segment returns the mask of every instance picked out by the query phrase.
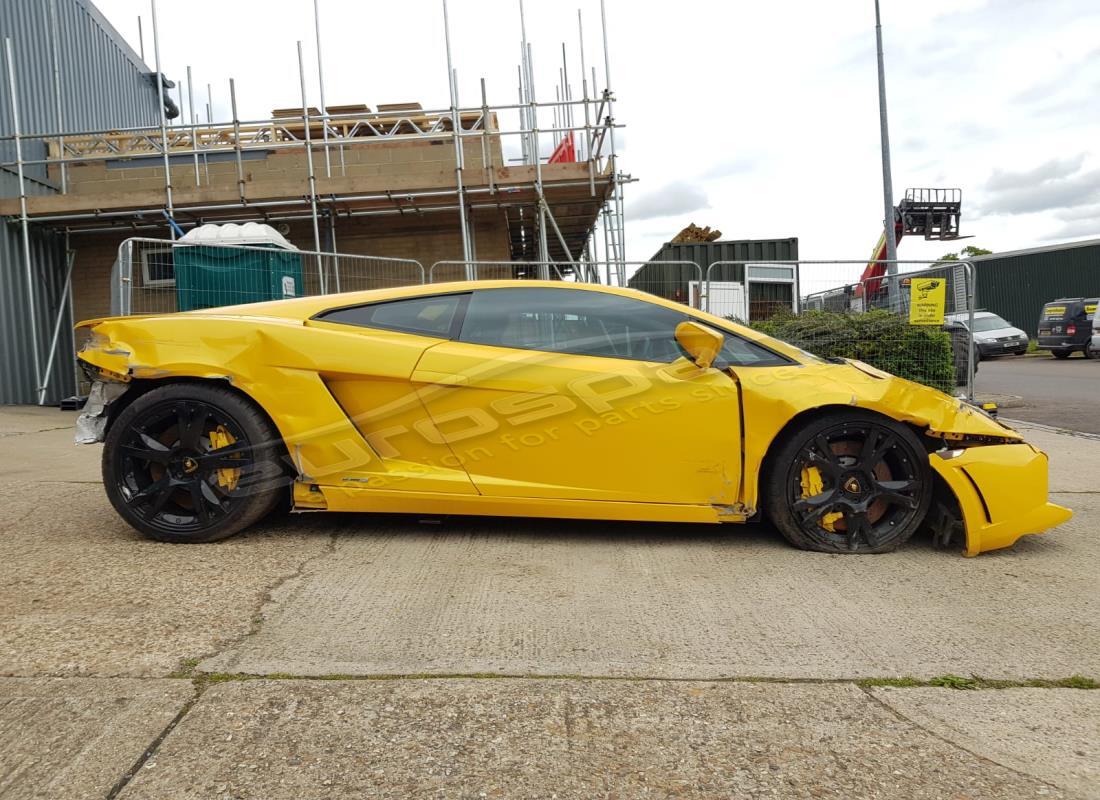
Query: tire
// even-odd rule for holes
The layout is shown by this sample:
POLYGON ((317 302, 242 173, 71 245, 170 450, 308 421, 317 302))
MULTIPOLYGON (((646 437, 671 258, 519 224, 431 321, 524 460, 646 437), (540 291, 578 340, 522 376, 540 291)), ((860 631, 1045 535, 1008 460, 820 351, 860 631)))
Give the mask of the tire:
POLYGON ((1083 352, 1085 358, 1090 359, 1096 359, 1100 358, 1100 351, 1095 350, 1090 342, 1087 343, 1083 352))
POLYGON ((1051 351, 1055 358, 1062 359, 1069 358, 1073 351, 1072 349, 1060 349, 1056 350, 1051 351))
POLYGON ((254 404, 227 388, 195 383, 175 383, 148 391, 124 409, 112 425, 103 444, 102 474, 108 497, 121 518, 149 539, 174 543, 205 543, 227 538, 260 520, 276 506, 286 479, 280 461, 283 445, 264 415, 254 404))
POLYGON ((770 454, 762 488, 764 511, 783 536, 797 548, 828 553, 883 553, 895 550, 915 533, 928 513, 934 489, 927 451, 911 428, 882 416, 862 410, 835 410, 811 420, 778 443, 778 449, 770 454), (812 470, 816 470, 820 485, 813 486, 812 470))

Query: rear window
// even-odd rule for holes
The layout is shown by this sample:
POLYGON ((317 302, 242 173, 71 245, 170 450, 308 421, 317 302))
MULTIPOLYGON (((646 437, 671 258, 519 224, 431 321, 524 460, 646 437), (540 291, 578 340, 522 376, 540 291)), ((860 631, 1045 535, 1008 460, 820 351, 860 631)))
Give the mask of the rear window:
POLYGON ((335 309, 320 314, 316 318, 329 322, 407 332, 441 338, 449 338, 457 309, 465 295, 452 294, 447 295, 422 297, 335 309))
POLYGON ((1052 303, 1044 306, 1042 311, 1041 318, 1045 320, 1059 320, 1063 319, 1067 316, 1067 312, 1072 308, 1073 304, 1061 303, 1052 303))

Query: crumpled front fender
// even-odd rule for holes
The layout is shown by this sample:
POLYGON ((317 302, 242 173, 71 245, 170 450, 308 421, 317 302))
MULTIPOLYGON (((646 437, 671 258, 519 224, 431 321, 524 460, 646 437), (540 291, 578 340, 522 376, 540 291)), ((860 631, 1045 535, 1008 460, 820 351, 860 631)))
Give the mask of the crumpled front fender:
POLYGON ((949 487, 958 502, 962 514, 966 538, 965 555, 969 556, 1013 545, 1021 536, 1040 533, 1063 523, 1072 517, 1072 511, 1048 501, 1048 460, 1045 453, 1026 443, 973 446, 965 449, 937 451, 929 456, 931 466, 949 487))

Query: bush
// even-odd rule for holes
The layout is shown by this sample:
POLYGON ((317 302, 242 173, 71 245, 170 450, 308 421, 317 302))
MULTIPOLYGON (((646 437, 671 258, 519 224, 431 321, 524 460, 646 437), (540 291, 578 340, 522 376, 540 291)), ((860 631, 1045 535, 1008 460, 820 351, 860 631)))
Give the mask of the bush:
POLYGON ((860 360, 889 373, 951 393, 956 386, 954 358, 950 334, 935 327, 910 325, 904 318, 886 310, 875 310, 864 313, 843 313, 812 310, 797 315, 789 313, 778 315, 769 320, 751 324, 754 329, 825 358, 841 357, 860 360))

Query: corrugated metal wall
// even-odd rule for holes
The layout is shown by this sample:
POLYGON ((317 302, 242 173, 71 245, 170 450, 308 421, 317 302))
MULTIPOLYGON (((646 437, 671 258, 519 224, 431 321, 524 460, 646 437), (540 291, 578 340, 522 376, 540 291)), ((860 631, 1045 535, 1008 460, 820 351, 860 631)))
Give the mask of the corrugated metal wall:
MULTIPOLYGON (((11 37, 22 134, 51 133, 59 130, 54 78, 54 42, 56 37, 64 132, 71 132, 159 124, 156 87, 147 68, 89 0, 1 0, 0 5, 0 50, 3 37, 11 37)), ((32 227, 32 262, 37 330, 32 331, 19 220, 7 217, 0 222, 0 403, 31 403, 37 400, 31 342, 36 343, 43 370, 64 281, 65 264, 61 234, 32 227)), ((65 317, 47 399, 51 403, 74 391, 70 331, 72 321, 65 317)), ((12 135, 13 128, 6 61, 0 52, 0 134, 12 135)), ((26 168, 28 195, 56 192, 40 165, 26 168)), ((0 196, 18 197, 18 184, 14 171, 0 170, 0 196)), ((24 148, 24 159, 44 158, 45 144, 31 140, 24 148)), ((0 162, 15 160, 14 142, 0 142, 0 162)))
POLYGON ((683 261, 699 264, 705 278, 709 264, 721 261, 732 261, 741 263, 716 266, 710 277, 716 281, 744 282, 744 262, 791 261, 798 259, 798 238, 759 240, 734 240, 705 243, 674 244, 667 243, 627 281, 630 287, 682 302, 688 295, 688 283, 698 279, 696 270, 690 264, 684 265, 661 263, 683 261))
POLYGON ((985 256, 974 260, 977 307, 992 311, 1028 333, 1033 338, 1037 336, 1037 325, 1041 308, 1045 302, 1062 297, 1100 297, 1100 240, 1082 245, 1074 245, 1034 252, 985 256))

